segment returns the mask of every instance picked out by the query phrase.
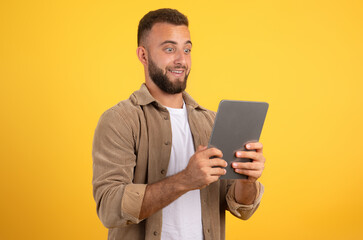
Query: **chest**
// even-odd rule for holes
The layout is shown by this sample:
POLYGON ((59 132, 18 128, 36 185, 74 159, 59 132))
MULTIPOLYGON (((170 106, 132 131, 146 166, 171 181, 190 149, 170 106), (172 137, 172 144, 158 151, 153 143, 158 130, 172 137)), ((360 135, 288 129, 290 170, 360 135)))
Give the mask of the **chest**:
MULTIPOLYGON (((167 175, 173 140, 173 130, 169 112, 165 109, 164 111, 152 106, 145 106, 139 114, 139 123, 135 132, 134 137, 136 160, 136 165, 134 169, 134 183, 154 183, 166 177, 167 175)), ((207 145, 209 140, 213 125, 213 117, 202 111, 187 107, 187 122, 189 126, 194 148, 195 149, 200 145, 207 145)))

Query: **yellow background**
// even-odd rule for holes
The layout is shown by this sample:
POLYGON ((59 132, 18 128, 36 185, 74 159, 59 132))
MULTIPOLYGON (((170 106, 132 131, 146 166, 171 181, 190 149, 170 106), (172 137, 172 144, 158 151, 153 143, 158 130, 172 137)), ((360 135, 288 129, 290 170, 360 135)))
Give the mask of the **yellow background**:
POLYGON ((362 165, 363 81, 363 1, 281 1, 161 1, 38 1, 0 1, 0 67, 1 141, 0 194, 0 239, 106 239, 107 231, 97 217, 91 187, 92 169, 91 149, 94 130, 101 113, 129 95, 143 83, 143 69, 136 56, 136 36, 138 21, 146 12, 162 7, 177 8, 189 17, 193 48, 192 55, 193 65, 187 90, 201 104, 215 111, 221 98, 270 102, 270 107, 261 138, 267 160, 262 180, 266 190, 260 208, 249 221, 240 221, 229 215, 227 219, 227 239, 362 239, 363 192, 361 185, 363 178, 362 165))

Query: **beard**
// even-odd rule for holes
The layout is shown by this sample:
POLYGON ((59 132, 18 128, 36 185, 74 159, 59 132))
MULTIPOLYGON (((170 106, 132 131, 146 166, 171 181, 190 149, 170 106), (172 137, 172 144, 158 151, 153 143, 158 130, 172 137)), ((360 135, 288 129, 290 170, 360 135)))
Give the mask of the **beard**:
POLYGON ((154 61, 153 62, 150 56, 149 57, 149 61, 148 65, 149 75, 151 79, 160 89, 166 93, 171 94, 175 94, 183 92, 186 88, 187 83, 187 79, 189 75, 189 73, 187 73, 187 67, 179 65, 175 67, 182 68, 183 68, 185 72, 185 76, 182 82, 179 78, 174 82, 172 82, 167 75, 168 70, 167 66, 165 74, 164 74, 162 69, 157 66, 154 61))

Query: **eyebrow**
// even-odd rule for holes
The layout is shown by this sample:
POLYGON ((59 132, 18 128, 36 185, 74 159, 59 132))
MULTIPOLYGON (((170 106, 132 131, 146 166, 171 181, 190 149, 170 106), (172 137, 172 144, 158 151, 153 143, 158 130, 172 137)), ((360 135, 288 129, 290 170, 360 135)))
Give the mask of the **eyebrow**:
MULTIPOLYGON (((167 40, 163 42, 160 44, 160 46, 166 44, 170 43, 171 44, 175 44, 176 46, 177 42, 171 40, 167 40)), ((188 40, 184 43, 187 44, 191 44, 192 46, 192 42, 189 40, 188 40)))

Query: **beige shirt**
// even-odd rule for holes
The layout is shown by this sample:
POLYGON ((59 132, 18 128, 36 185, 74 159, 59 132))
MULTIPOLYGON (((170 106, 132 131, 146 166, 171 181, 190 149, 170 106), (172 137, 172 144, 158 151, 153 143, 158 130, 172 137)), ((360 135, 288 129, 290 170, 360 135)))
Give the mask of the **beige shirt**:
MULTIPOLYGON (((97 206, 97 213, 101 221, 109 230, 108 239, 116 240, 121 239, 125 240, 160 239, 162 220, 162 214, 161 210, 146 219, 139 219, 140 212, 145 191, 146 185, 165 179, 171 152, 171 125, 168 111, 152 97, 144 83, 139 90, 134 92, 128 100, 122 101, 104 112, 100 118, 95 132, 93 144, 93 193, 97 206)), ((242 219, 248 219, 258 207, 263 193, 263 185, 256 181, 258 193, 253 204, 249 205, 242 205, 236 202, 234 196, 234 180, 219 180, 200 190, 202 213, 203 232, 205 240, 225 240, 225 210, 229 210, 235 216, 242 219)), ((184 91, 183 96, 187 109, 189 123, 193 138, 195 149, 200 145, 207 145, 212 130, 215 113, 200 106, 184 91)))

